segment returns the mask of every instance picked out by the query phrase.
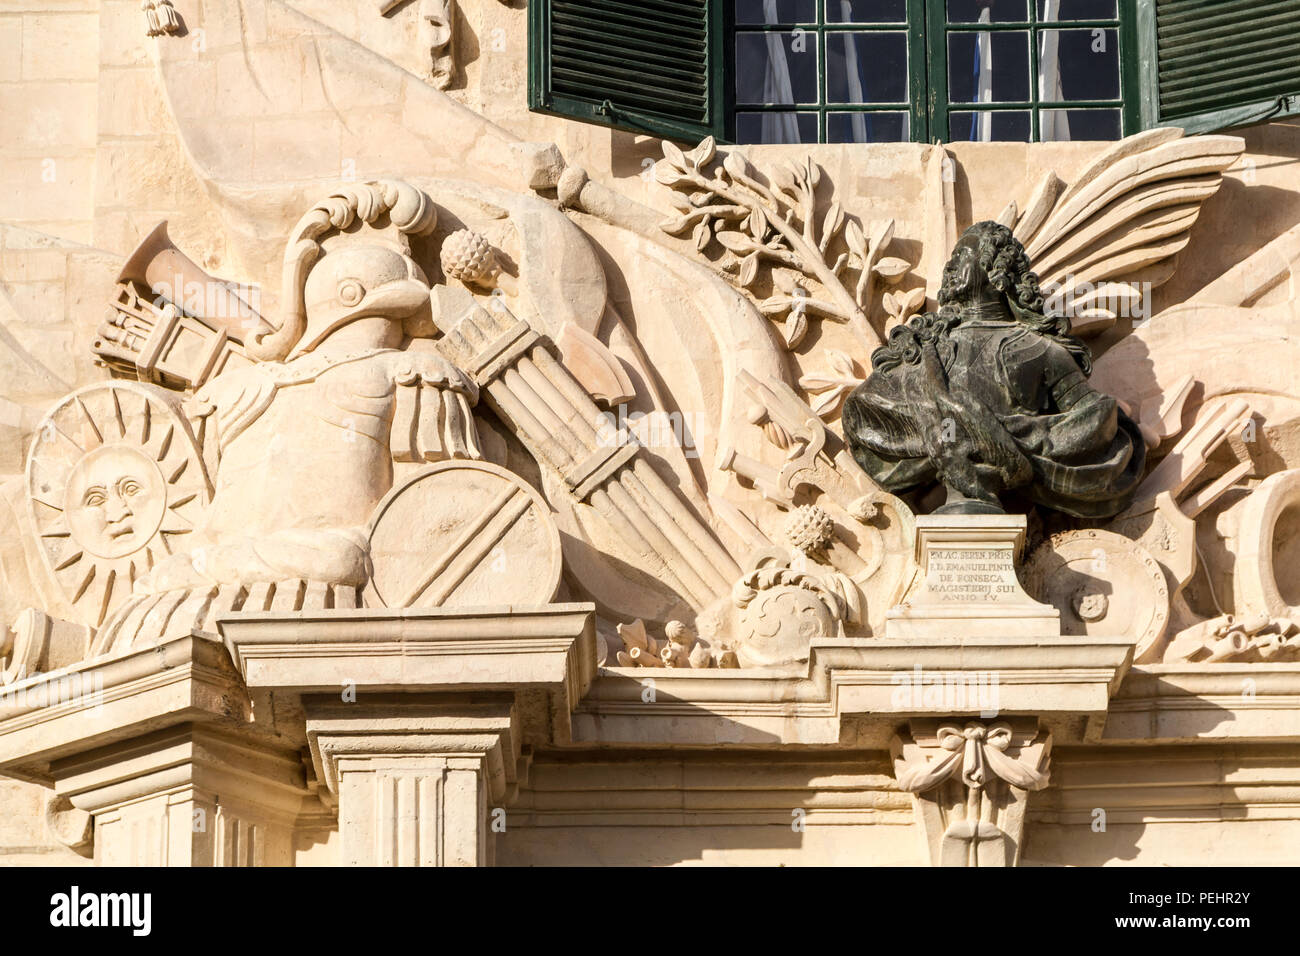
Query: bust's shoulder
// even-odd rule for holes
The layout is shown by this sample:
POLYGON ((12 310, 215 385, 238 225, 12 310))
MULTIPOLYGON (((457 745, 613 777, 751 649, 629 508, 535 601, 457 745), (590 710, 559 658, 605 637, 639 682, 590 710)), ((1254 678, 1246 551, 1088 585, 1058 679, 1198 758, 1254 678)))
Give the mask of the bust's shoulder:
POLYGON ((1032 329, 1017 325, 1008 330, 1002 337, 1001 345, 1004 357, 1011 358, 1024 362, 1045 360, 1050 362, 1062 357, 1069 359, 1068 352, 1057 342, 1050 337, 1032 329))

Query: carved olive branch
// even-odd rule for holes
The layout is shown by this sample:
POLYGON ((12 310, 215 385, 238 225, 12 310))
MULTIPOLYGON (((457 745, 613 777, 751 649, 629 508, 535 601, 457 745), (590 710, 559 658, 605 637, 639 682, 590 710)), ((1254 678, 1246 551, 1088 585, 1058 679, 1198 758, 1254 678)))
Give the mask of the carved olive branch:
POLYGON ((893 220, 877 225, 868 236, 856 220, 848 217, 840 201, 832 201, 823 216, 818 217, 816 193, 823 171, 811 160, 779 166, 763 176, 738 152, 727 153, 718 166, 716 146, 711 136, 686 153, 669 141, 663 141, 664 158, 656 166, 656 180, 676 191, 673 202, 680 214, 660 224, 668 234, 683 236, 690 232, 698 251, 703 252, 714 238, 728 252, 721 266, 736 273, 736 283, 747 290, 756 279, 763 263, 773 268, 773 279, 780 292, 757 304, 762 313, 774 318, 785 315, 787 348, 797 347, 807 329, 807 314, 845 323, 869 352, 880 345, 883 337, 866 316, 877 277, 893 284, 911 268, 905 260, 881 256, 893 238, 893 220), (847 249, 829 262, 830 248, 841 236, 847 249), (859 271, 852 285, 842 277, 847 268, 859 271))

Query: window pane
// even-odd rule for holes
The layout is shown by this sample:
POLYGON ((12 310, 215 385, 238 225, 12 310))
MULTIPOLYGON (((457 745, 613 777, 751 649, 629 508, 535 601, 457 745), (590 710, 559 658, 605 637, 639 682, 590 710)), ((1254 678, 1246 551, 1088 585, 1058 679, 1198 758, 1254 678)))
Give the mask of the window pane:
POLYGON ((817 117, 816 113, 774 112, 736 112, 736 136, 739 144, 814 143, 818 142, 817 117))
POLYGON ((949 113, 949 141, 1005 141, 1028 142, 1031 136, 1030 114, 1028 110, 998 111, 962 111, 949 113))
POLYGON ((1116 99, 1120 96, 1118 42, 1116 29, 1043 30, 1039 35, 1039 98, 1043 102, 1116 99))
POLYGON ((845 112, 827 113, 827 141, 831 143, 906 142, 909 138, 909 115, 905 112, 845 112))
POLYGON ((949 23, 1002 22, 1026 22, 1028 18, 1028 9, 1026 0, 996 0, 992 2, 976 0, 947 0, 947 15, 949 23), (988 16, 983 16, 984 10, 988 10, 988 16))
POLYGON ((949 32, 948 40, 949 102, 1027 102, 1029 98, 1029 62, 1028 33, 1023 31, 991 32, 949 32))
POLYGON ((1037 0, 1038 20, 1044 22, 1067 20, 1102 19, 1112 19, 1116 17, 1116 0, 1037 0))
POLYGON ((816 103, 818 98, 817 48, 815 35, 810 33, 764 32, 737 32, 735 39, 735 88, 737 102, 743 104, 789 104, 816 103))
POLYGON ((826 35, 827 64, 827 103, 907 103, 907 37, 905 33, 881 32, 835 32, 826 35))
POLYGON ((1119 109, 1049 109, 1040 111, 1040 141, 1058 141, 1117 140, 1121 138, 1121 118, 1119 109))
POLYGON ((735 18, 737 24, 779 24, 812 23, 816 21, 816 0, 735 0, 735 18))
POLYGON ((825 9, 827 23, 901 23, 906 21, 906 0, 826 0, 825 9))

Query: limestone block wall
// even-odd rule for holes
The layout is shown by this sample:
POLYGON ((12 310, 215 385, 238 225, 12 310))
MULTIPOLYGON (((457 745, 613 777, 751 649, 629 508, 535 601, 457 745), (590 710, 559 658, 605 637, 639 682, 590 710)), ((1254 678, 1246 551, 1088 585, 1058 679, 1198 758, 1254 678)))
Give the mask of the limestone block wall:
POLYGON ((88 243, 93 239, 94 206, 93 201, 99 109, 100 40, 98 0, 3 0, 0 4, 0 114, 3 118, 3 152, 0 156, 0 221, 24 225, 71 240, 88 243))

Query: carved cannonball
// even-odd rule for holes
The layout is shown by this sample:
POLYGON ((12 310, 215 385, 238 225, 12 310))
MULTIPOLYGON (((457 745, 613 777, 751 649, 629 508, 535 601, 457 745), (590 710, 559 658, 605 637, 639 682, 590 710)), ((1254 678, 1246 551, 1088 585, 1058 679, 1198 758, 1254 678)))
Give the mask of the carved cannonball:
POLYGON ((824 549, 833 540, 834 524, 829 515, 821 508, 811 505, 804 505, 793 510, 790 514, 784 530, 787 539, 794 548, 807 554, 824 549))
POLYGON ((481 282, 496 272, 496 261, 494 249, 484 236, 466 229, 461 229, 450 234, 443 243, 439 260, 446 276, 471 284, 481 282))

